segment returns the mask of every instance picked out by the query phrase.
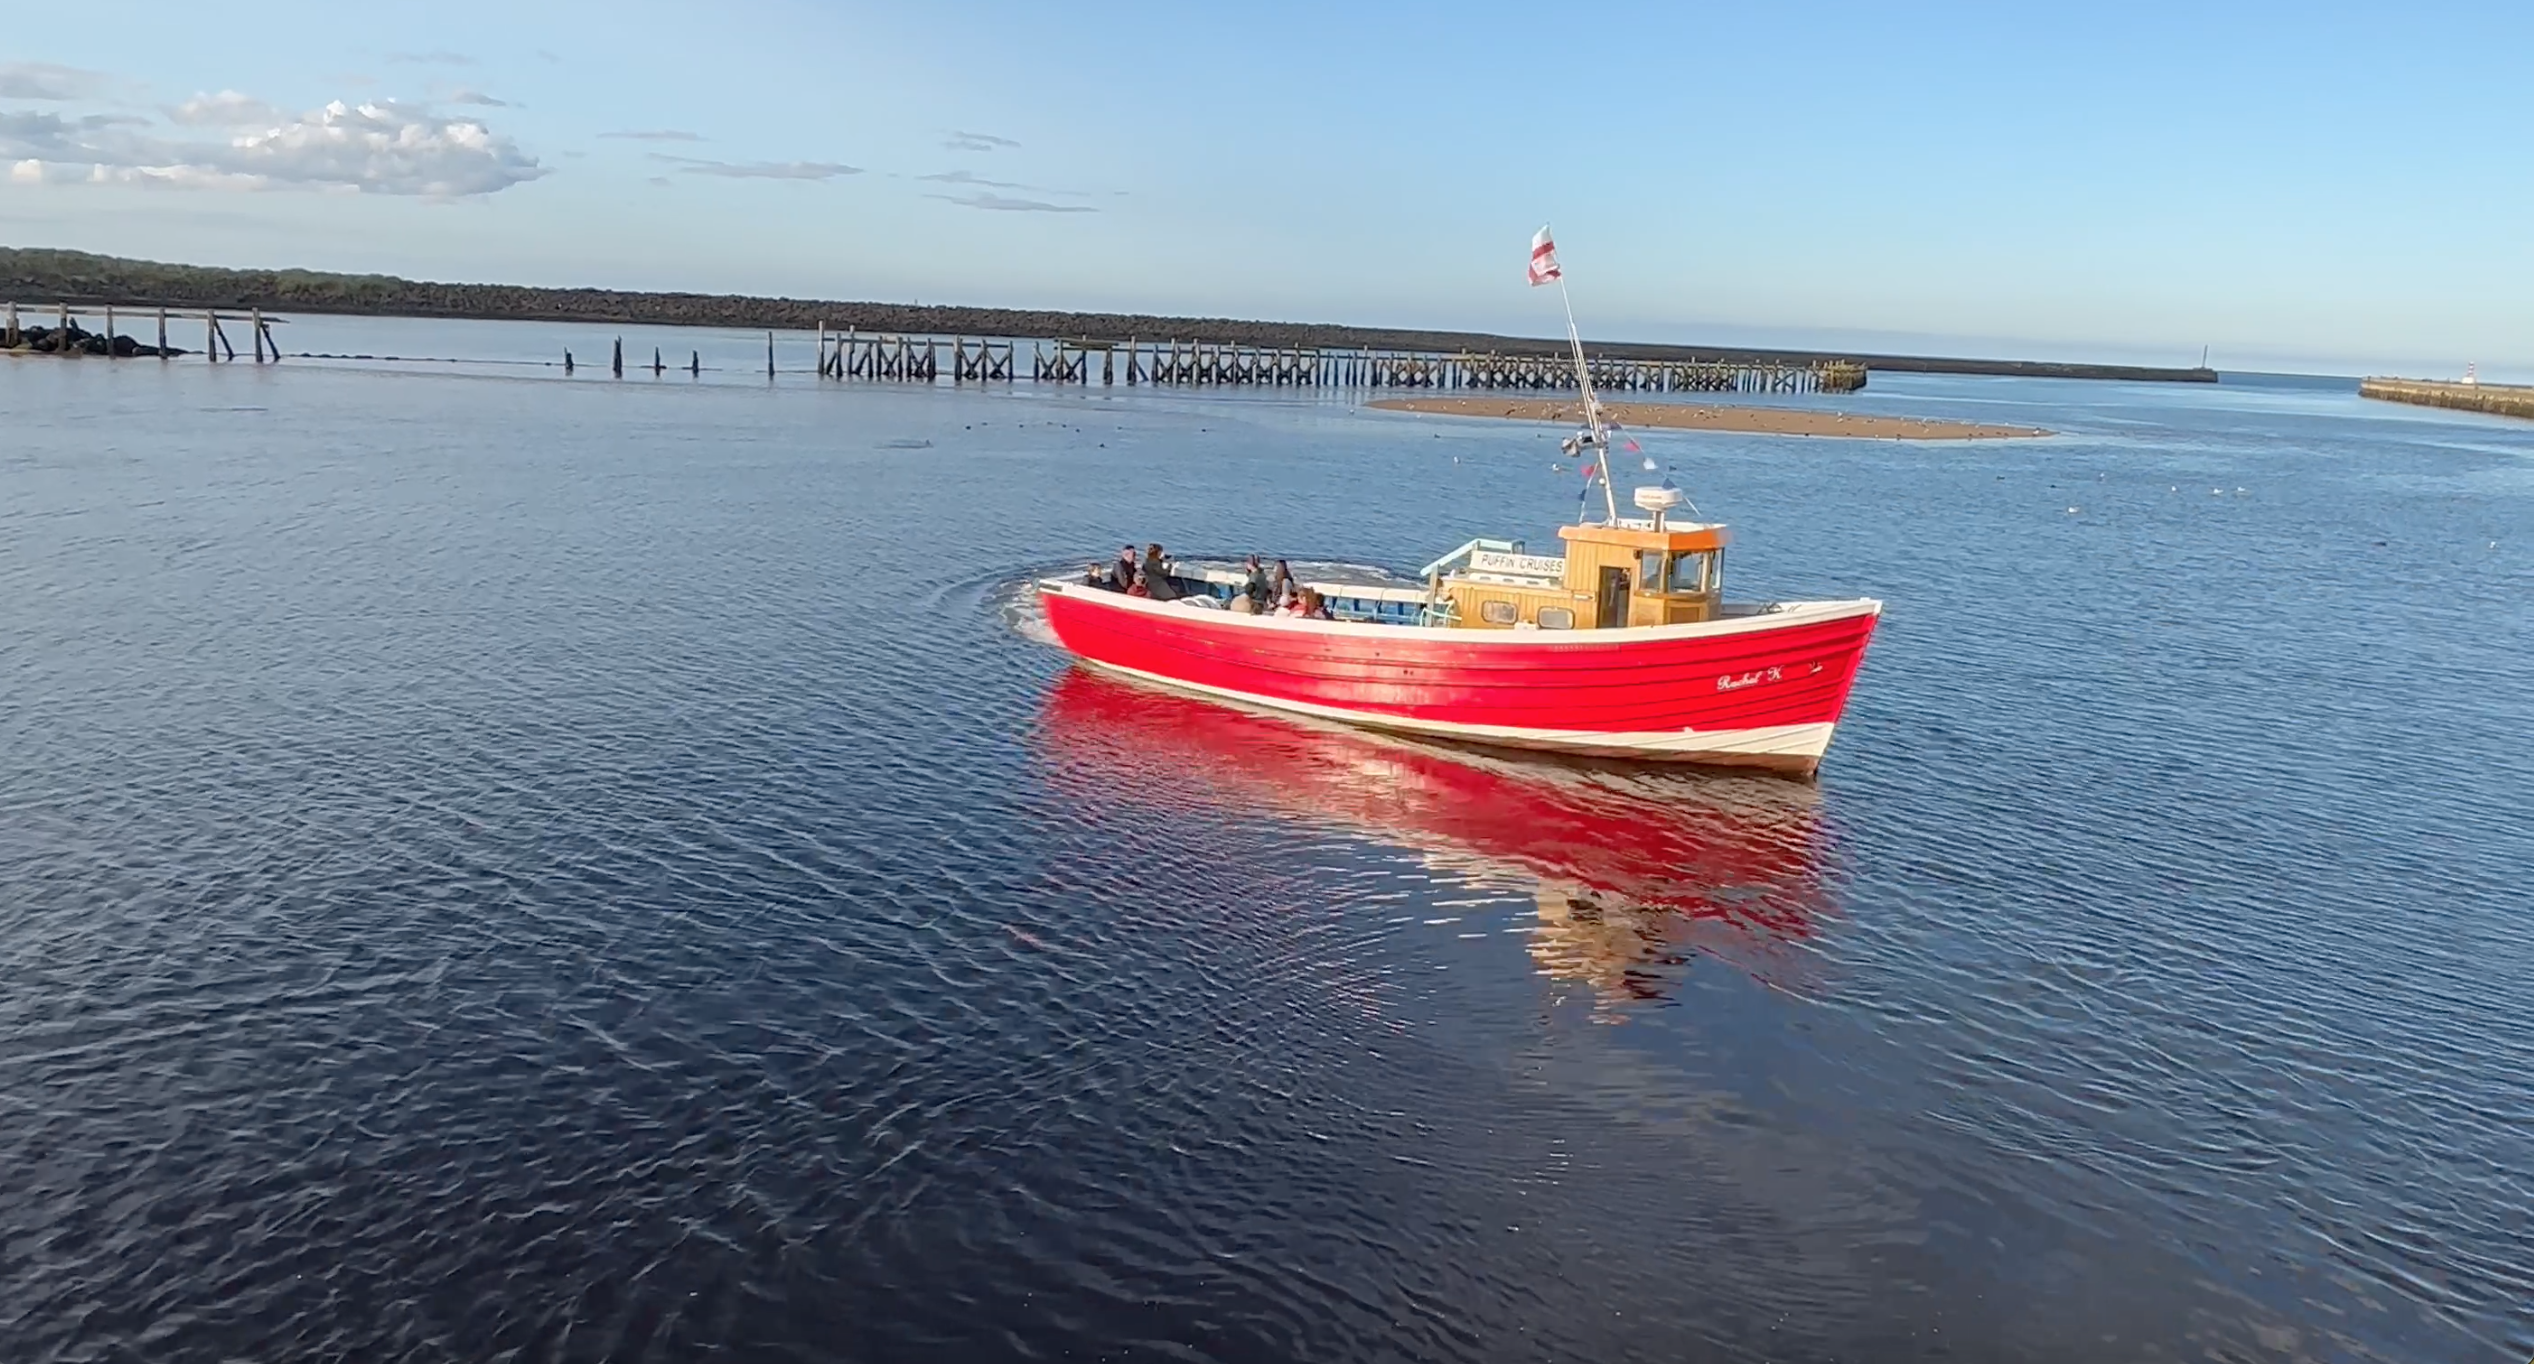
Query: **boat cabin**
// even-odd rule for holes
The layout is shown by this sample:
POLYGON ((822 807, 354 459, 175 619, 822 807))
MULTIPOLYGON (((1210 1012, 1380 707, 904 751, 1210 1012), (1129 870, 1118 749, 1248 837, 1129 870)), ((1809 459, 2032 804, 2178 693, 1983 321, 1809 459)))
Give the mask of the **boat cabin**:
POLYGON ((1665 523, 1659 518, 1560 527, 1567 551, 1561 558, 1482 548, 1468 550, 1448 572, 1438 567, 1429 582, 1438 601, 1449 603, 1442 622, 1456 627, 1564 630, 1699 623, 1722 615, 1722 554, 1729 537, 1721 524, 1665 523))
MULTIPOLYGON (((1310 581, 1337 621, 1450 628, 1584 630, 1704 623, 1727 615, 1722 596, 1722 555, 1729 538, 1723 524, 1667 521, 1666 512, 1686 499, 1669 485, 1636 489, 1635 500, 1651 517, 1601 520, 1560 527, 1567 552, 1561 556, 1529 555, 1519 541, 1473 539, 1424 567, 1421 586, 1412 581, 1310 581)), ((1211 565, 1171 568, 1171 580, 1182 599, 1203 607, 1238 606, 1248 578, 1243 570, 1211 565)))

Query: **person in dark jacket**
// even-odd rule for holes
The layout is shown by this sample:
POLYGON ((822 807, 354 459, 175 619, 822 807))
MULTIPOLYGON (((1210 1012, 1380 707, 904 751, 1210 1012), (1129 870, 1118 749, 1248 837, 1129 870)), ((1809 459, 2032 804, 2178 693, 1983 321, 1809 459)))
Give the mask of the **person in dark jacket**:
POLYGON ((1272 586, 1257 554, 1252 554, 1246 557, 1244 594, 1250 605, 1250 614, 1266 615, 1271 611, 1274 603, 1272 586))
POLYGON ((1145 556, 1139 574, 1139 580, 1149 598, 1158 601, 1176 600, 1180 594, 1172 583, 1164 560, 1162 546, 1156 542, 1146 545, 1145 556))
POLYGON ((1128 591, 1135 585, 1137 572, 1137 554, 1132 543, 1122 547, 1119 555, 1112 565, 1113 586, 1120 591, 1128 591))

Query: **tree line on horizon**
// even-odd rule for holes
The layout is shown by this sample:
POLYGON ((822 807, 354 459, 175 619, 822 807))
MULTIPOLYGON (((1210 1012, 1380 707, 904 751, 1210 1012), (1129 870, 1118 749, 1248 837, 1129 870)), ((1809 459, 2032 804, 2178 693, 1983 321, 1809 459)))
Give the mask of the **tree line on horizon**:
MULTIPOLYGON (((1264 348, 1353 349, 1536 356, 1563 353, 1565 339, 1330 324, 645 291, 412 281, 393 276, 294 269, 252 270, 155 262, 65 249, 0 247, 0 299, 36 306, 55 304, 203 308, 363 315, 790 330, 848 330, 885 334, 1224 344, 1264 348)), ((2129 378, 2173 378, 2189 372, 2135 367, 1591 341, 1591 353, 1601 358, 1752 363, 1848 360, 1883 370, 2129 378)))
MULTIPOLYGON (((1431 350, 1491 349, 1506 354, 1550 354, 1563 349, 1563 340, 1321 324, 649 291, 426 282, 374 274, 349 274, 300 269, 252 270, 172 264, 60 249, 0 248, 0 294, 23 302, 250 309, 393 316, 700 326, 787 330, 852 329, 867 333, 1164 342, 1173 340, 1252 346, 1431 350)), ((1611 355, 1687 356, 1687 347, 1605 347, 1611 355)))

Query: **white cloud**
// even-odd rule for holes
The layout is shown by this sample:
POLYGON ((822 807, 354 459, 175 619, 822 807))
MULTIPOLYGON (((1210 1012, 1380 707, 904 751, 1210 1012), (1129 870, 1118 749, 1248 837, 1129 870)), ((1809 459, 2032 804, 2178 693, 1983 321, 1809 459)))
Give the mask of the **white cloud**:
POLYGON ((100 115, 72 118, 50 113, 0 112, 0 158, 45 160, 78 159, 129 161, 143 158, 143 154, 157 145, 156 140, 126 131, 133 123, 128 116, 100 115))
POLYGON ((26 184, 70 185, 75 184, 111 185, 118 184, 168 188, 246 190, 269 188, 259 177, 220 171, 208 167, 180 164, 157 166, 119 166, 25 159, 11 165, 11 180, 26 184))
POLYGON ((1066 205, 1037 200, 1013 198, 983 191, 966 195, 947 195, 939 194, 926 196, 962 206, 982 210, 1014 212, 1076 213, 1090 213, 1098 210, 1086 205, 1066 205))
POLYGON ((1016 182, 1009 182, 982 178, 964 169, 915 177, 918 181, 996 189, 1032 190, 1038 187, 1016 182))
POLYGON ((459 87, 449 94, 448 101, 460 105, 501 108, 513 107, 512 103, 468 87, 459 87))
POLYGON ((238 138, 225 159, 227 168, 265 176, 284 184, 347 185, 371 192, 448 198, 491 193, 542 176, 544 168, 510 141, 473 119, 440 117, 389 103, 365 103, 354 108, 339 101, 296 121, 264 133, 238 138))
MULTIPOLYGON (((985 178, 964 169, 913 177, 920 182, 959 186, 981 190, 1010 190, 1072 198, 1086 198, 1091 196, 1085 191, 985 178)), ((1005 199, 993 204, 969 204, 975 207, 1005 207, 1019 204, 1025 201, 1005 199)), ((953 202, 969 203, 969 198, 942 195, 935 195, 953 202)), ((1048 205, 1038 211, 1074 211, 1055 205, 1048 205)), ((995 199, 999 196, 987 194, 973 198, 995 199)))
POLYGON ((651 159, 675 165, 681 173, 722 177, 807 180, 822 180, 863 173, 862 168, 840 163, 798 161, 790 162, 729 162, 669 155, 661 153, 649 153, 651 159))
MULTIPOLYGON (((120 183, 236 190, 312 189, 449 199, 488 194, 540 177, 547 171, 512 142, 470 118, 447 118, 393 103, 346 104, 339 101, 303 116, 282 118, 224 141, 164 138, 134 133, 117 123, 40 114, 0 114, 0 159, 13 161, 12 180, 35 183, 120 183)), ((228 92, 188 103, 202 122, 241 112, 258 101, 228 92)))
POLYGON ((291 117, 277 106, 232 90, 225 90, 215 95, 200 93, 169 111, 170 120, 180 125, 211 128, 274 127, 286 121, 291 117))
POLYGON ((949 150, 971 152, 990 152, 1000 149, 1015 149, 1021 145, 1018 141, 995 135, 964 131, 954 131, 947 136, 942 145, 949 150))
POLYGON ((101 93, 109 82, 103 73, 43 62, 0 62, 0 98, 61 101, 89 98, 101 93))

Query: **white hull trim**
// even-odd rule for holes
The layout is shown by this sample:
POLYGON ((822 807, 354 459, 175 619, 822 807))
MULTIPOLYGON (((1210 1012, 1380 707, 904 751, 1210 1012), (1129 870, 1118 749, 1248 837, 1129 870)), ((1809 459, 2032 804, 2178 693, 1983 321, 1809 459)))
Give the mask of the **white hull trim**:
MULTIPOLYGON (((1882 613, 1881 600, 1861 599, 1775 603, 1771 608, 1694 623, 1568 630, 1466 628, 1444 631, 1386 623, 1320 620, 1279 616, 1255 616, 1196 608, 1206 622, 1246 628, 1399 638, 1404 627, 1426 634, 1442 634, 1455 645, 1589 648, 1654 640, 1722 636, 1781 629, 1882 613)), ((1063 595, 1116 610, 1186 619, 1190 608, 1178 602, 1160 602, 1088 586, 1076 580, 1048 578, 1033 584, 1040 595, 1063 595)), ((1348 588, 1338 584, 1320 584, 1328 591, 1344 593, 1348 588)))
POLYGON ((1459 742, 1588 756, 1753 767, 1809 775, 1816 771, 1835 730, 1835 723, 1811 723, 1732 730, 1615 732, 1550 730, 1458 723, 1346 709, 1307 702, 1282 700, 1186 681, 1075 656, 1085 666, 1177 691, 1388 732, 1459 742))

